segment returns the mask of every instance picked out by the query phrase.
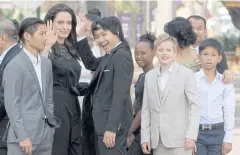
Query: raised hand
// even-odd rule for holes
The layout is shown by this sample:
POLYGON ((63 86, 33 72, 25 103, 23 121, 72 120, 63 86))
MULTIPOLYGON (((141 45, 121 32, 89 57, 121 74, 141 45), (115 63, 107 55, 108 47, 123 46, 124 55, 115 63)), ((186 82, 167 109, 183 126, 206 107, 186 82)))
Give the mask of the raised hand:
POLYGON ((49 50, 56 42, 58 37, 58 30, 56 30, 54 26, 52 21, 50 20, 51 21, 47 21, 46 28, 46 42, 45 49, 49 50))
POLYGON ((77 17, 77 24, 76 29, 77 37, 83 37, 87 35, 87 19, 83 13, 81 13, 75 17, 77 17))

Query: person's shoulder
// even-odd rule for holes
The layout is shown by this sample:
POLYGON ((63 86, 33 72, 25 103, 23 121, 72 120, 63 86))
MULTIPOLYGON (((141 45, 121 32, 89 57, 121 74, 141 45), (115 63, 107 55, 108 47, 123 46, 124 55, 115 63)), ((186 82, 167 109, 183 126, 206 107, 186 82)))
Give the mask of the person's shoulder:
POLYGON ((11 60, 12 61, 9 61, 6 67, 9 66, 13 66, 11 65, 15 66, 16 65, 21 66, 21 62, 23 61, 21 55, 23 53, 20 53, 24 51, 20 51, 17 55, 16 53, 16 57, 15 55, 11 60))
POLYGON ((183 65, 176 63, 174 64, 177 66, 178 70, 184 74, 194 74, 194 72, 190 69, 186 67, 183 65))
POLYGON ((203 74, 201 70, 196 72, 195 71, 194 75, 196 79, 197 79, 203 76, 203 74))
POLYGON ((116 50, 115 54, 121 56, 119 55, 126 56, 130 56, 131 54, 131 50, 125 46, 123 46, 117 45, 119 46, 116 50))
POLYGON ((48 65, 52 65, 52 63, 50 59, 43 56, 41 56, 41 59, 42 63, 46 63, 48 65))
POLYGON ((146 73, 145 76, 145 78, 150 76, 151 77, 154 75, 156 75, 159 69, 159 67, 156 67, 146 73))
POLYGON ((11 61, 10 60, 6 66, 5 65, 4 72, 16 73, 18 74, 22 72, 21 69, 22 71, 24 67, 22 63, 20 62, 23 61, 18 53, 11 61))
POLYGON ((131 51, 126 48, 122 47, 124 48, 119 47, 121 48, 118 48, 115 52, 113 56, 113 59, 121 61, 123 59, 130 60, 128 61, 133 61, 132 58, 132 56, 131 51))

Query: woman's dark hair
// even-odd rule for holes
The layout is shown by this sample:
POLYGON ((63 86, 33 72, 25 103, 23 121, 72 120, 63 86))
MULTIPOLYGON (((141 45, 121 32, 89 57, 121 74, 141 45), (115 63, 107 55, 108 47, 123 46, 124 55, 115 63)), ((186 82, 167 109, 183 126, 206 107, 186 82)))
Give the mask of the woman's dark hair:
MULTIPOLYGON (((75 44, 77 40, 75 39, 77 38, 76 31, 77 22, 76 17, 74 12, 71 8, 64 4, 58 4, 54 6, 47 12, 47 13, 44 20, 45 23, 50 20, 54 21, 54 20, 56 16, 59 12, 67 12, 71 15, 72 19, 72 27, 71 31, 69 35, 65 40, 65 44, 67 47, 71 55, 76 58, 79 58, 78 53, 76 51, 75 44)), ((54 53, 54 46, 52 50, 54 53)))
POLYGON ((38 25, 41 24, 45 24, 43 20, 39 19, 40 18, 30 17, 32 18, 27 18, 23 20, 20 26, 19 31, 19 39, 23 42, 24 42, 24 38, 23 36, 25 32, 32 33, 36 32, 37 28, 38 25))
POLYGON ((100 19, 101 17, 101 13, 98 9, 94 8, 94 9, 89 10, 87 14, 85 15, 87 19, 93 22, 94 22, 100 19))
POLYGON ((223 53, 223 49, 221 45, 216 39, 212 38, 208 38, 206 39, 199 44, 199 53, 201 54, 204 49, 208 47, 212 47, 216 49, 219 55, 222 55, 223 53))
POLYGON ((130 47, 128 43, 124 37, 124 36, 120 20, 115 16, 111 16, 109 17, 105 17, 98 20, 92 24, 92 32, 94 35, 94 32, 102 28, 103 30, 107 30, 118 36, 121 41, 128 46, 129 49, 130 47))
POLYGON ((165 24, 164 29, 165 32, 167 33, 171 36, 177 39, 178 44, 180 48, 183 48, 188 47, 193 44, 195 43, 196 39, 196 35, 192 28, 192 26, 190 22, 186 19, 181 17, 176 17, 171 21, 165 24))
POLYGON ((146 33, 140 36, 138 43, 139 42, 148 42, 151 48, 154 49, 154 41, 156 40, 156 36, 154 35, 150 32, 146 31, 146 33))

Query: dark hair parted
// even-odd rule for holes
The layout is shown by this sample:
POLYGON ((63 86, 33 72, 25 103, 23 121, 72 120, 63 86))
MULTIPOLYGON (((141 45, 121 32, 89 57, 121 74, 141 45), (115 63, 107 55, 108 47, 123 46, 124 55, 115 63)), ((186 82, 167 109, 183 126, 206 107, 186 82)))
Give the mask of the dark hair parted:
POLYGON ((183 48, 188 47, 193 44, 195 43, 196 39, 196 35, 192 28, 192 26, 190 22, 186 19, 181 17, 176 17, 171 21, 165 24, 164 29, 165 32, 167 33, 171 36, 177 39, 178 44, 180 48, 183 48))
POLYGON ((146 33, 140 36, 138 43, 139 42, 148 42, 150 46, 151 49, 154 49, 154 41, 156 40, 156 36, 151 33, 151 32, 146 31, 146 33))
MULTIPOLYGON (((76 38, 77 38, 76 32, 77 20, 74 11, 68 6, 64 4, 57 4, 51 8, 47 13, 45 17, 44 22, 46 23, 51 20, 54 21, 54 20, 56 16, 59 12, 67 12, 71 15, 72 19, 72 27, 71 31, 69 35, 65 40, 65 44, 69 50, 70 54, 75 58, 79 58, 79 56, 77 52, 75 47, 75 43, 77 42, 76 38)), ((52 50, 54 54, 54 49, 52 49, 52 50)))
POLYGON ((221 45, 216 39, 212 38, 207 38, 209 39, 206 39, 199 44, 199 53, 201 54, 203 50, 207 48, 208 47, 212 47, 216 49, 219 55, 222 55, 223 53, 223 49, 221 45))
POLYGON ((187 20, 188 20, 192 18, 198 20, 202 20, 204 23, 204 28, 206 28, 207 24, 206 20, 201 16, 197 15, 193 15, 187 18, 187 20))
POLYGON ((30 17, 32 18, 27 18, 23 20, 20 26, 19 31, 19 39, 24 42, 24 33, 26 32, 31 34, 35 32, 37 30, 37 26, 40 24, 45 24, 43 20, 39 19, 40 18, 30 17))
POLYGON ((85 15, 87 19, 93 22, 99 20, 101 17, 101 13, 98 9, 94 8, 94 9, 89 10, 87 14, 85 15))
POLYGON ((92 27, 92 32, 94 35, 94 32, 100 29, 107 30, 114 34, 118 36, 118 38, 130 48, 130 47, 126 40, 125 40, 121 24, 120 20, 115 16, 111 16, 109 17, 105 17, 100 19, 95 22, 93 22, 92 27))

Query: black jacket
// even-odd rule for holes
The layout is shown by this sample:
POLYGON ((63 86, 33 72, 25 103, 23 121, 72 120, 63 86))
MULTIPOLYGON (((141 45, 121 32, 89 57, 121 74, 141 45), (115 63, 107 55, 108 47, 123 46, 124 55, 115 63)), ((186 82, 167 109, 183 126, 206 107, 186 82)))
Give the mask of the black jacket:
POLYGON ((111 53, 99 58, 95 58, 92 53, 88 44, 87 39, 83 39, 82 41, 76 43, 77 50, 78 50, 81 58, 86 68, 95 72, 89 86, 89 91, 85 98, 84 103, 88 104, 92 104, 93 108, 92 115, 93 113, 94 126, 96 131, 98 135, 103 135, 105 131, 110 131, 114 132, 118 134, 126 134, 131 124, 133 118, 132 111, 132 104, 130 94, 130 89, 132 81, 134 66, 133 68, 133 64, 132 55, 129 46, 124 43, 120 44, 111 51, 111 53))

